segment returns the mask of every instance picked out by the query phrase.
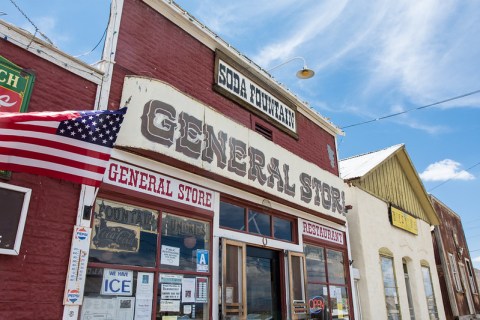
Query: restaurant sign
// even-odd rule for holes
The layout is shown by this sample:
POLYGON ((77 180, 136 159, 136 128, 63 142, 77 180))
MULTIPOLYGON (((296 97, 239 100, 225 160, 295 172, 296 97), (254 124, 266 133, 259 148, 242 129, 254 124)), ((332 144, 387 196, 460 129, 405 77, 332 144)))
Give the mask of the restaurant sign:
POLYGON ((301 220, 302 226, 302 234, 305 236, 309 236, 318 239, 331 242, 342 245, 344 244, 344 232, 330 228, 316 223, 304 220, 301 220))
POLYGON ((35 78, 33 74, 28 72, 1 56, 0 57, 0 112, 26 112, 35 78))
MULTIPOLYGON (((129 147, 151 151, 176 159, 209 172, 243 184, 325 214, 343 217, 345 202, 344 184, 342 179, 270 141, 255 132, 179 91, 170 85, 157 80, 140 77, 125 77, 121 104, 129 107, 116 143, 120 147, 129 147)), ((127 165, 113 164, 105 175, 104 182, 115 184, 164 197, 182 197, 185 201, 191 195, 190 200, 205 205, 212 205, 208 195, 193 197, 193 188, 187 194, 186 183, 181 183, 174 188, 170 178, 151 173, 143 173, 144 177, 140 178, 138 170, 127 165)))
POLYGON ((392 225, 399 228, 414 234, 417 235, 418 233, 417 219, 414 217, 392 206, 390 206, 390 210, 391 222, 392 225))

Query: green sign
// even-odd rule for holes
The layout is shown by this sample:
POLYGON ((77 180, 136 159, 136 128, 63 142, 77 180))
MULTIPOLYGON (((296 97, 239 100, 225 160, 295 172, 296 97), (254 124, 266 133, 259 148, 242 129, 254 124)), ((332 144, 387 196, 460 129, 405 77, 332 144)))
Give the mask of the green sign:
POLYGON ((0 57, 0 112, 26 112, 30 98, 33 85, 35 79, 35 75, 23 69, 1 56, 0 57))

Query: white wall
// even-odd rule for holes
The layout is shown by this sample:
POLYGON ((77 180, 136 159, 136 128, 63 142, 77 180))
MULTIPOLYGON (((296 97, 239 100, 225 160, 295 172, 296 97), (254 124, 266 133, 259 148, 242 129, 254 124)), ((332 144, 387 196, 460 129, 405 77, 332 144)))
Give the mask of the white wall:
POLYGON ((353 267, 360 269, 359 292, 359 298, 364 319, 387 319, 382 275, 379 254, 380 248, 386 248, 393 253, 395 273, 402 319, 409 319, 409 309, 403 271, 402 258, 406 258, 415 310, 416 319, 429 319, 421 269, 421 261, 426 261, 430 268, 437 308, 440 319, 445 319, 445 315, 434 256, 430 227, 426 222, 417 219, 418 227, 418 236, 392 226, 389 221, 387 203, 353 186, 346 189, 346 198, 353 207, 347 214, 348 225, 353 263, 353 267))

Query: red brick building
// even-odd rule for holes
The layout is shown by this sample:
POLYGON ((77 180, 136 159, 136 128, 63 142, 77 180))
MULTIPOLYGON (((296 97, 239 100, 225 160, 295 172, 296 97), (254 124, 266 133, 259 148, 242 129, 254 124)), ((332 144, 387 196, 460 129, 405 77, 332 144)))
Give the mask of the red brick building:
MULTIPOLYGON (((25 223, 20 250, 17 255, 0 254, 0 319, 60 319, 63 313, 63 297, 73 229, 76 222, 81 185, 37 175, 18 172, 13 172, 9 178, 0 178, 1 201, 0 210, 2 218, 8 215, 13 203, 12 188, 18 187, 31 191, 27 217, 25 223)), ((35 76, 30 100, 26 112, 44 111, 85 110, 94 109, 97 92, 102 79, 101 72, 64 54, 50 45, 35 38, 30 34, 0 21, 0 32, 1 36, 0 55, 11 62, 35 76)))
MULTIPOLYGON (((45 318, 58 318, 63 309, 63 319, 181 319, 354 319, 348 246, 344 214, 346 203, 343 180, 339 178, 336 137, 341 131, 272 79, 270 75, 177 6, 167 1, 114 1, 104 54, 102 87, 84 85, 74 94, 75 99, 88 99, 90 107, 114 109, 127 106, 128 110, 100 190, 59 181, 17 173, 8 182, 32 189, 32 198, 44 192, 46 203, 31 202, 21 249, 51 253, 43 246, 31 248, 26 245, 35 234, 35 215, 47 216, 44 206, 56 206, 49 218, 57 222, 69 218, 57 229, 46 233, 58 251, 58 268, 43 264, 35 278, 51 276, 58 285, 50 289, 48 298, 41 295, 41 285, 35 297, 45 308, 29 306, 45 318), (91 235, 85 285, 74 292, 65 285, 65 276, 77 267, 69 262, 73 225, 84 225, 85 234, 91 235), (51 190, 33 188, 26 181, 49 181, 51 190)), ((15 257, 0 256, 0 268, 4 268, 3 260, 11 259, 12 269, 24 264, 21 254, 15 257)), ((0 313, 16 303, 19 310, 23 300, 1 295, 8 306, 0 306, 0 313)), ((44 98, 53 95, 59 109, 64 96, 60 85, 44 98)), ((33 109, 38 98, 34 87, 31 103, 33 109)), ((29 68, 32 62, 17 61, 19 65, 29 68)), ((18 283, 25 283, 21 273, 16 275, 18 283)), ((9 286, 10 291, 22 287, 16 283, 9 286)), ((43 221, 43 227, 51 229, 53 225, 43 221)), ((13 309, 7 316, 17 316, 13 309)))

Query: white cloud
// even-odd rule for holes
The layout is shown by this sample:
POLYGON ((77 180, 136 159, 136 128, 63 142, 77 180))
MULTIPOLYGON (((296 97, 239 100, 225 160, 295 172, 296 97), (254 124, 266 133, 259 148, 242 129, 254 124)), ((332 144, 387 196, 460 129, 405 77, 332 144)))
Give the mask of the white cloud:
POLYGON ((460 170, 460 163, 450 159, 445 159, 429 165, 424 172, 420 173, 420 178, 426 181, 435 181, 458 180, 472 180, 476 178, 468 172, 464 170, 460 170))
MULTIPOLYGON (((57 22, 54 17, 42 16, 44 17, 38 17, 34 18, 37 27, 39 32, 36 33, 36 37, 48 42, 40 33, 42 33, 51 40, 56 47, 60 47, 64 43, 69 41, 70 37, 62 33, 58 28, 57 22)), ((35 34, 35 29, 32 24, 25 22, 22 27, 24 29, 33 34, 35 34)))

